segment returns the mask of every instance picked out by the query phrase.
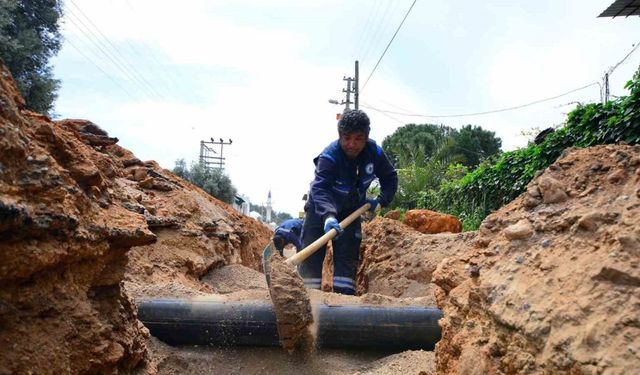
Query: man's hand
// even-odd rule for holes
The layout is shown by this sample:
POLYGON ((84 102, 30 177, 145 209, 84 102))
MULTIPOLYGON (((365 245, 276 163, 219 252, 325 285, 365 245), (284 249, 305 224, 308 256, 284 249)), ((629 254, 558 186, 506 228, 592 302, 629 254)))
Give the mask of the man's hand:
POLYGON ((324 225, 324 229, 325 233, 329 232, 331 229, 335 229, 338 235, 340 235, 343 231, 338 222, 336 218, 332 216, 329 216, 325 221, 324 225))
POLYGON ((370 212, 375 213, 375 211, 379 203, 377 198, 370 198, 372 199, 367 199, 367 201, 371 206, 369 209, 370 212))

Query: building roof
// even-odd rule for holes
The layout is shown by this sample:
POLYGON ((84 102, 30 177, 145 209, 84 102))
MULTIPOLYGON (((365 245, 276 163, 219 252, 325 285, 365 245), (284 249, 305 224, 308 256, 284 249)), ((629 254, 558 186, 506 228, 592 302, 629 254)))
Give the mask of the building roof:
POLYGON ((634 15, 640 15, 640 0, 615 0, 608 8, 601 13, 598 17, 615 17, 624 16, 626 17, 634 15))

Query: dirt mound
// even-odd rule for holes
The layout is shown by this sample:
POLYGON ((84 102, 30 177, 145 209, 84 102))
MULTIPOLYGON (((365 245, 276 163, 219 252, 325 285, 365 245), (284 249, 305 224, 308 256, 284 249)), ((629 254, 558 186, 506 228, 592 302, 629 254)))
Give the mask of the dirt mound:
MULTIPOLYGON (((267 244, 272 234, 269 228, 253 219, 240 214, 227 205, 210 196, 197 187, 160 168, 153 162, 137 164, 132 164, 123 171, 125 178, 120 178, 119 183, 126 187, 128 195, 134 197, 138 204, 133 209, 143 213, 151 230, 157 235, 157 241, 151 245, 136 247, 130 252, 125 281, 125 286, 128 293, 136 298, 161 296, 162 289, 150 290, 154 286, 170 283, 177 283, 197 293, 210 293, 214 290, 200 279, 211 270, 227 264, 241 264, 256 270, 261 270, 261 255, 263 247, 267 244), (153 177, 155 182, 147 187, 143 182, 148 180, 153 177), (137 178, 142 178, 142 182, 136 182, 137 178), (152 177, 135 177, 144 175, 152 177)), ((122 153, 121 159, 130 160, 131 156, 124 149, 118 148, 122 153)), ((167 291, 163 296, 172 297, 171 292, 167 291)))
POLYGON ((396 220, 379 217, 363 225, 363 231, 365 235, 361 248, 361 261, 358 272, 357 285, 358 294, 373 293, 395 297, 422 297, 421 302, 428 306, 436 306, 434 291, 435 287, 431 282, 432 274, 442 259, 460 252, 472 243, 475 237, 475 232, 457 234, 441 233, 443 234, 425 235, 396 220))
POLYGON ((0 63, 0 284, 0 373, 97 373, 153 371, 145 345, 149 333, 136 318, 135 307, 129 296, 163 296, 172 297, 195 296, 209 292, 210 288, 198 279, 214 267, 236 263, 259 269, 261 251, 272 233, 268 228, 252 219, 244 216, 153 162, 142 162, 96 125, 87 120, 66 120, 55 122, 44 116, 26 110, 9 72, 0 63))
POLYGON ((389 356, 376 361, 367 368, 361 370, 356 374, 367 375, 391 375, 404 374, 427 375, 431 375, 435 374, 435 357, 434 352, 420 351, 407 351, 389 356))
POLYGON ((436 295, 445 317, 441 322, 443 337, 437 347, 438 374, 515 373, 625 374, 640 373, 640 164, 640 146, 601 146, 588 149, 567 150, 561 158, 530 183, 526 193, 484 220, 474 245, 462 253, 444 260, 433 275, 434 281, 444 291, 436 295))
POLYGON ((148 228, 144 216, 130 211, 124 205, 134 203, 114 180, 116 174, 115 161, 104 149, 102 142, 113 142, 107 136, 81 131, 82 123, 75 127, 69 122, 57 124, 45 117, 25 110, 8 70, 0 64, 0 285, 0 373, 92 373, 122 371, 129 372, 145 366, 148 356, 144 344, 149 332, 137 321, 134 307, 120 287, 126 264, 126 253, 130 247, 154 242, 156 237, 148 228))

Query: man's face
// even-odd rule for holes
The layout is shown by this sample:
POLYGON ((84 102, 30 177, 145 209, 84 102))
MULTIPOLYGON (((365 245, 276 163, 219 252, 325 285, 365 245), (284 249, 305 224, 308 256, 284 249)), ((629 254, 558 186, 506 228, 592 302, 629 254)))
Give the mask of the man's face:
POLYGON ((342 149, 344 151, 348 158, 352 160, 356 158, 364 148, 366 144, 368 137, 365 132, 351 132, 353 133, 339 134, 339 142, 342 149))

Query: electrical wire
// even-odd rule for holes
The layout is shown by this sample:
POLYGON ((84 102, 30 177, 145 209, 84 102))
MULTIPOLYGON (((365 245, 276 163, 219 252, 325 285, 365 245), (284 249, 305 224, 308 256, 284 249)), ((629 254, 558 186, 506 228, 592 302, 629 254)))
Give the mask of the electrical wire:
POLYGON ((620 61, 608 70, 607 73, 608 74, 610 75, 616 69, 627 60, 627 58, 637 50, 640 45, 640 42, 637 42, 635 45, 627 55, 620 61))
POLYGON ((552 97, 538 100, 524 104, 510 107, 487 111, 462 114, 440 115, 430 115, 411 113, 407 113, 378 109, 365 103, 361 104, 362 106, 376 111, 382 113, 392 114, 411 117, 438 118, 444 118, 465 117, 483 115, 510 111, 523 108, 548 101, 556 99, 598 84, 598 82, 594 82, 589 84, 569 91, 552 97))
MULTIPOLYGON (((97 26, 82 10, 73 0, 68 0, 101 36, 102 36, 103 40, 107 42, 120 58, 124 66, 128 66, 133 75, 140 83, 146 87, 155 95, 161 99, 165 98, 154 88, 152 84, 148 82, 145 78, 124 56, 120 51, 110 40, 97 26)), ((71 13, 89 30, 91 29, 85 25, 78 16, 74 14, 72 10, 68 6, 66 9, 71 13)))
POLYGON ((374 74, 382 59, 385 55, 395 38, 414 6, 417 1, 418 0, 414 0, 404 17, 402 21, 396 30, 393 36, 387 45, 385 49, 375 65, 361 89, 360 92, 361 93, 363 92, 365 88, 372 76, 374 74))
MULTIPOLYGON (((150 58, 155 65, 159 67, 164 73, 161 76, 163 80, 166 79, 165 84, 169 83, 168 87, 171 87, 170 93, 180 89, 180 84, 178 80, 174 78, 175 72, 170 72, 160 60, 156 55, 156 54, 148 45, 143 43, 140 47, 144 50, 142 54, 146 57, 150 58)), ((141 18, 140 14, 131 3, 127 0, 125 2, 132 13, 137 17, 141 18)), ((132 44, 127 41, 130 46, 132 44)))
MULTIPOLYGON (((81 49, 71 42, 71 40, 67 37, 65 40, 65 44, 69 44, 73 48, 83 57, 93 65, 104 74, 104 75, 121 89, 132 99, 135 97, 123 86, 115 79, 90 58, 81 49)), ((45 24, 47 22, 41 18, 37 13, 32 14, 37 18, 45 24)))
MULTIPOLYGON (((89 33, 93 33, 89 29, 85 30, 71 17, 66 17, 66 20, 73 24, 78 31, 86 38, 93 47, 97 48, 102 55, 115 67, 133 84, 152 100, 154 100, 154 94, 150 91, 131 74, 128 69, 109 52, 107 47, 92 37, 89 33)), ((67 16, 72 15, 72 17, 77 17, 71 12, 66 12, 67 16)))
POLYGON ((66 38, 65 43, 70 45, 74 49, 83 57, 93 65, 99 70, 110 80, 121 89, 132 99, 135 97, 123 86, 115 79, 103 69, 89 57, 68 38, 66 38))
POLYGON ((359 57, 362 49, 362 46, 370 26, 374 10, 377 10, 378 0, 375 0, 373 5, 369 10, 368 16, 359 36, 357 44, 357 49, 355 55, 356 59, 359 57))
POLYGON ((374 46, 378 44, 377 41, 379 40, 378 35, 382 36, 380 33, 381 30, 385 29, 388 21, 388 15, 390 14, 389 10, 391 6, 392 2, 389 0, 384 11, 383 11, 381 20, 378 26, 375 30, 367 49, 365 53, 362 57, 362 61, 367 61, 370 52, 374 50, 374 46))
MULTIPOLYGON (((362 104, 362 106, 376 111, 382 113, 414 117, 437 118, 444 118, 465 117, 483 115, 515 110, 544 102, 556 99, 587 88, 596 85, 600 87, 601 102, 603 99, 603 85, 599 82, 594 82, 589 84, 552 97, 534 101, 526 104, 489 111, 462 114, 444 115, 428 115, 411 113, 405 110, 402 112, 383 110, 370 106, 365 103, 362 104)), ((609 75, 629 58, 640 46, 640 42, 638 42, 633 47, 623 58, 606 72, 606 75, 609 75)), ((401 108, 385 101, 386 104, 399 109, 401 108)))

